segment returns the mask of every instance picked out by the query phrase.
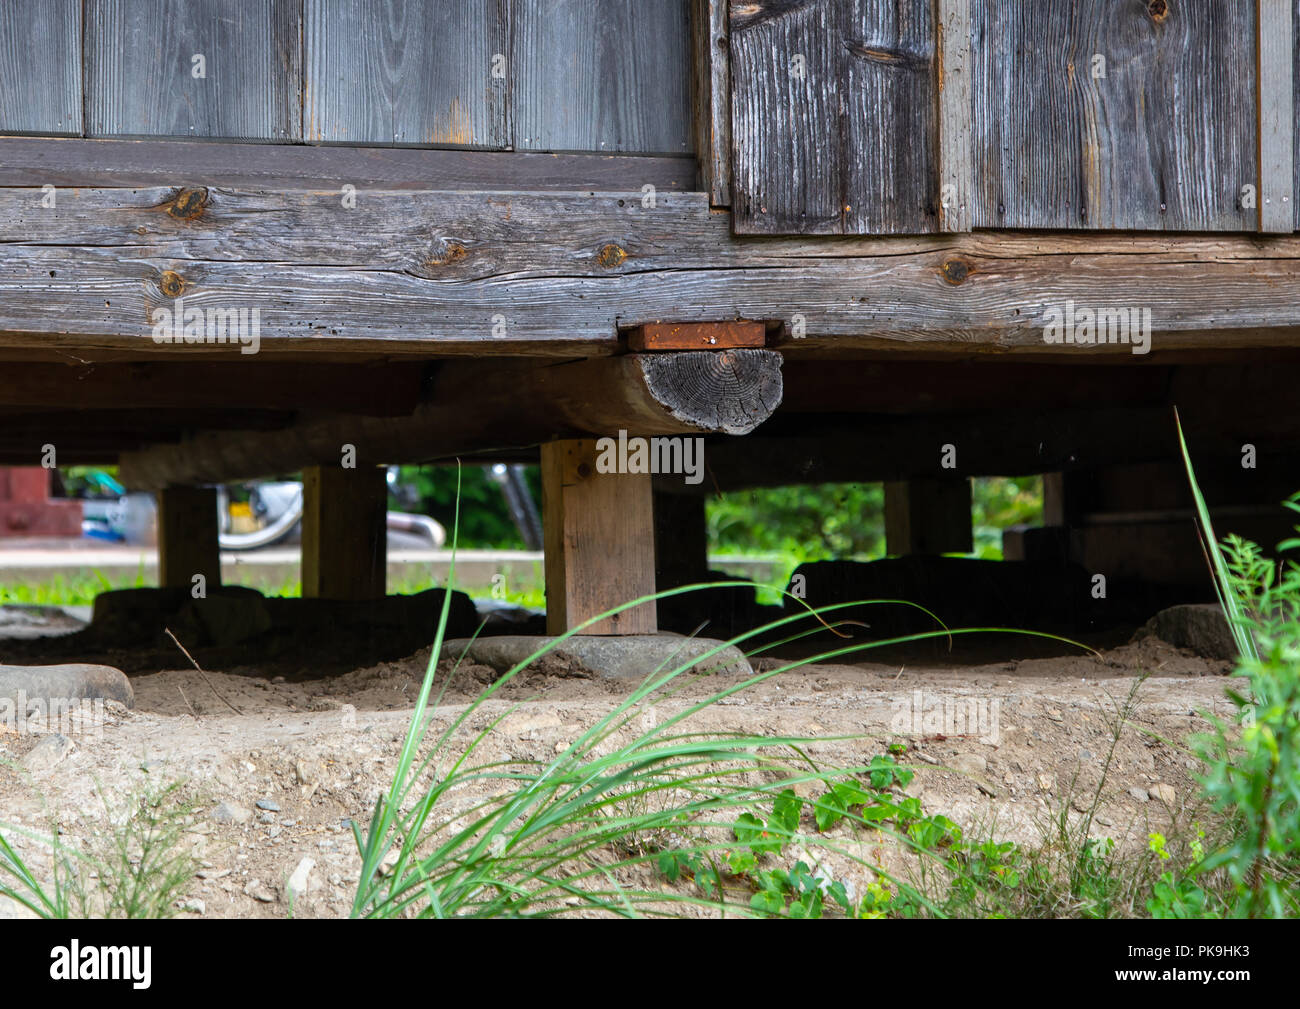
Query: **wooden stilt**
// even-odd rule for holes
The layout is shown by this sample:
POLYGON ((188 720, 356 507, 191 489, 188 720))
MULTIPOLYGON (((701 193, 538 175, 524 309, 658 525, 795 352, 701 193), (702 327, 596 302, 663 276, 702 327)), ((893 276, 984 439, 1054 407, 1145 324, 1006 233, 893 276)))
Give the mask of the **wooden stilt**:
POLYGON ((302 526, 302 593, 304 597, 349 600, 381 598, 386 591, 386 541, 387 487, 385 469, 373 466, 348 469, 332 465, 307 467, 304 471, 304 512, 302 526))
POLYGON ((195 575, 203 576, 204 591, 219 586, 221 579, 218 537, 218 518, 216 492, 214 488, 189 486, 170 486, 159 491, 157 517, 158 529, 159 582, 162 587, 194 589, 198 584, 195 575))
MULTIPOLYGON (((561 634, 610 608, 655 591, 655 565, 651 475, 596 472, 596 440, 574 438, 541 445, 541 461, 548 634, 561 634)), ((657 631, 655 602, 651 601, 584 628, 583 634, 649 634, 657 631)))
POLYGON ((887 552, 892 555, 967 553, 973 549, 971 517, 972 499, 970 481, 962 478, 945 479, 922 477, 885 484, 885 516, 887 552))

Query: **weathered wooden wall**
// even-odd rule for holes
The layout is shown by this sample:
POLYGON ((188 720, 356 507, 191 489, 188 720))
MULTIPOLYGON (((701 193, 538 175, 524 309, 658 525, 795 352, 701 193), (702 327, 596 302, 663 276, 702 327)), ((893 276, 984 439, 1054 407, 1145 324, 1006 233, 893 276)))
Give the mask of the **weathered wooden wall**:
POLYGON ((178 137, 288 143, 299 142, 684 155, 693 148, 690 0, 205 0, 8 0, 0 8, 0 133, 118 137, 178 137), (195 56, 202 56, 202 76, 196 76, 195 56))
POLYGON ((974 111, 974 227, 1208 230, 1254 230, 1256 211, 1242 207, 1243 186, 1257 187, 1255 3, 1187 0, 1156 5, 1138 0, 1048 0, 1031 4, 1015 0, 977 0, 972 5, 974 111))
POLYGON ((737 234, 881 234, 999 228, 1290 232, 1300 168, 1300 140, 1292 131, 1300 88, 1289 69, 1299 55, 1290 0, 1159 0, 942 0, 890 3, 861 0, 730 0, 730 53, 709 49, 712 64, 729 64, 733 163, 730 196, 737 234))
POLYGON ((816 0, 795 6, 783 0, 732 5, 730 46, 735 229, 739 233, 803 233, 807 234, 924 232, 936 229, 934 25, 932 0, 884 4, 863 0, 816 0))
POLYGON ((81 43, 82 29, 82 0, 10 0, 0 6, 0 132, 79 136, 83 132, 81 43))

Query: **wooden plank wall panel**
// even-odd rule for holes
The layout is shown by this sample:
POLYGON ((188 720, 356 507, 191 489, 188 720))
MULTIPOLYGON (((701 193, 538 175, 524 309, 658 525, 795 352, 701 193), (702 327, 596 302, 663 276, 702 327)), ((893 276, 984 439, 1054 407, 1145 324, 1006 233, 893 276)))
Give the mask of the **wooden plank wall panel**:
POLYGON ((934 64, 936 30, 931 0, 902 0, 888 5, 866 0, 815 0, 798 4, 783 0, 731 5, 733 189, 732 202, 736 233, 805 234, 933 232, 937 228, 937 101, 934 64))
POLYGON ((0 133, 30 133, 48 135, 80 135, 82 129, 81 0, 8 0, 0 6, 0 133))
POLYGON ((843 232, 851 234, 920 233, 937 231, 937 97, 935 71, 936 35, 933 0, 897 0, 888 4, 873 0, 855 0, 843 6, 849 21, 841 28, 845 111, 842 150, 844 154, 844 203, 843 232))
POLYGON ((731 150, 731 119, 730 76, 728 58, 728 0, 693 0, 691 11, 694 44, 695 78, 694 103, 695 107, 696 146, 701 168, 701 188, 710 193, 711 203, 718 208, 730 206, 731 150))
POLYGON ((300 0, 87 0, 85 43, 86 73, 86 129, 89 136, 159 136, 221 138, 286 142, 301 139, 301 63, 300 0), (205 57, 205 78, 193 77, 194 54, 205 57))
POLYGON ((409 144, 501 149, 509 145, 508 0, 305 0, 306 71, 304 133, 306 140, 378 145, 409 144))
POLYGON ((736 233, 835 234, 843 231, 841 199, 844 177, 839 125, 841 56, 836 34, 839 0, 816 0, 798 5, 775 1, 732 5, 730 14, 733 171, 732 214, 736 233))
POLYGON ((1260 175, 1258 202, 1260 232, 1288 233, 1294 230, 1294 168, 1293 164, 1295 112, 1293 73, 1294 41, 1292 18, 1294 0, 1259 0, 1258 9, 1259 153, 1260 175))
POLYGON ((971 45, 970 0, 938 0, 937 7, 939 36, 938 115, 940 231, 956 233, 970 231, 973 168, 971 145, 971 126, 972 108, 970 51, 971 45))
POLYGON ((1242 0, 1186 0, 1152 3, 1137 0, 977 0, 972 9, 976 200, 974 227, 1202 230, 1255 230, 1257 211, 1243 206, 1243 185, 1259 186, 1256 123, 1256 4, 1242 0), (1094 56, 1105 58, 1105 78, 1093 78, 1094 56))
POLYGON ((513 83, 514 148, 521 150, 618 152, 685 155, 693 148, 691 106, 691 42, 688 0, 543 0, 514 0, 513 83))
MULTIPOLYGON (((1296 122, 1300 120, 1300 40, 1295 37, 1296 33, 1300 33, 1300 0, 1294 0, 1292 25, 1293 75, 1294 104, 1293 111, 1296 122)), ((1294 184, 1292 197, 1294 229, 1300 231, 1300 128, 1293 128, 1293 162, 1294 184)))

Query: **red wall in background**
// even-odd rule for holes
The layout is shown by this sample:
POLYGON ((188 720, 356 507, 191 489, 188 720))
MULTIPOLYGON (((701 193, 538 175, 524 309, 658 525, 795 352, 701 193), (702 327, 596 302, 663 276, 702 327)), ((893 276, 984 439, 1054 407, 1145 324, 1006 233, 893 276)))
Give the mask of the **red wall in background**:
POLYGON ((50 471, 40 467, 0 467, 0 537, 27 536, 81 536, 82 508, 80 502, 71 500, 51 500, 49 496, 50 471))

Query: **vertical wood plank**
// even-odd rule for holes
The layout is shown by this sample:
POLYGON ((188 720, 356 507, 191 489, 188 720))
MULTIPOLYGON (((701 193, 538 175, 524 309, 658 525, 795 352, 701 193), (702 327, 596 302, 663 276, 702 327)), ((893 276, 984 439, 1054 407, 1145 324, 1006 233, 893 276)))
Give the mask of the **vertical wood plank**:
POLYGON ((305 0, 306 77, 303 130, 306 140, 377 145, 421 145, 499 150, 509 145, 509 0, 317 0, 305 0))
POLYGON ((221 584, 217 500, 215 488, 174 485, 159 492, 157 504, 159 583, 161 587, 193 589, 195 575, 202 575, 209 590, 221 584))
POLYGON ((972 493, 970 480, 960 478, 914 478, 908 481, 885 482, 885 518, 887 553, 899 556, 917 554, 968 553, 974 548, 971 515, 972 493))
POLYGON ((692 33, 694 41, 696 153, 701 166, 701 188, 710 194, 710 204, 716 208, 730 206, 731 144, 730 74, 728 52, 728 0, 692 0, 692 33))
POLYGON ((767 2, 730 5, 730 58, 732 109, 732 218, 734 231, 743 234, 834 234, 843 232, 841 196, 844 188, 844 168, 841 145, 841 73, 843 65, 836 38, 841 21, 836 0, 816 0, 796 6, 767 2))
POLYGON ((386 544, 387 488, 385 468, 372 466, 349 469, 334 465, 304 468, 304 510, 302 522, 302 593, 304 597, 344 600, 360 600, 384 597, 386 589, 386 544))
POLYGON ((741 234, 929 233, 937 229, 937 129, 934 10, 931 0, 903 0, 887 5, 864 0, 812 0, 799 4, 776 0, 731 4, 730 33, 733 169, 733 227, 741 234))
POLYGON ((1255 4, 1200 0, 1148 3, 1103 0, 983 0, 972 7, 975 195, 972 224, 976 228, 1101 228, 1151 230, 1253 230, 1257 220, 1242 187, 1257 186, 1255 4))
POLYGON ((843 108, 841 150, 844 164, 843 233, 850 234, 927 233, 937 231, 937 106, 935 62, 936 34, 933 0, 895 0, 889 4, 871 0, 857 0, 841 5, 849 16, 839 39, 843 71, 843 108))
POLYGON ((939 229, 944 232, 967 232, 971 230, 971 205, 974 183, 971 139, 972 98, 970 73, 971 27, 970 0, 938 0, 939 60, 938 94, 939 104, 939 229))
POLYGON ((1259 177, 1259 231, 1271 233, 1289 233, 1295 230, 1295 211, 1294 121, 1297 110, 1293 76, 1294 67, 1293 0, 1258 0, 1259 177))
POLYGON ((82 103, 81 40, 82 13, 80 0, 10 0, 0 5, 0 134, 28 133, 44 135, 80 135, 82 131, 82 103))
MULTIPOLYGON (((548 634, 559 635, 611 608, 655 591, 655 557, 651 475, 596 472, 596 442, 592 439, 571 439, 541 445, 541 470, 543 489, 544 558, 548 634)), ((589 626, 583 634, 648 634, 657 631, 656 603, 652 600, 589 626)))
POLYGON ((86 131, 93 137, 126 136, 196 137, 291 142, 301 138, 301 77, 300 0, 86 0, 86 131), (202 55, 204 78, 195 77, 195 55, 202 55))
POLYGON ((693 128, 690 105, 692 85, 690 23, 687 0, 661 0, 653 5, 635 0, 514 0, 513 113, 516 150, 623 152, 682 155, 691 153, 693 128))

